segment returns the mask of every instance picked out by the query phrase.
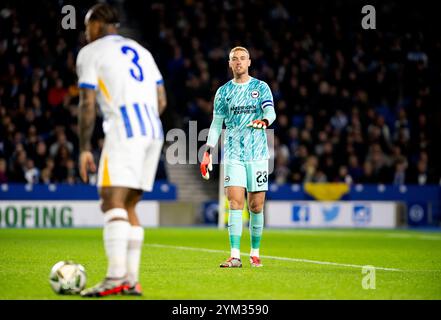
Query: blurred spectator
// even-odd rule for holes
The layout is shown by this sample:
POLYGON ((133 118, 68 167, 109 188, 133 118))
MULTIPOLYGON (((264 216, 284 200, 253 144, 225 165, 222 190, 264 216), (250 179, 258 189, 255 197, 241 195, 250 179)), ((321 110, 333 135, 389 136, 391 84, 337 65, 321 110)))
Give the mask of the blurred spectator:
POLYGON ((379 180, 375 174, 373 168, 372 164, 368 161, 366 161, 363 166, 363 174, 360 179, 359 182, 363 184, 370 184, 378 182, 379 180))
POLYGON ((35 160, 35 164, 37 168, 42 169, 48 156, 47 151, 47 147, 44 141, 39 141, 37 144, 34 158, 35 160))
POLYGON ((48 94, 48 104, 53 107, 55 107, 61 105, 67 93, 67 91, 63 86, 63 81, 60 79, 56 79, 55 86, 49 89, 48 94))
POLYGON ((368 156, 367 154, 366 160, 372 167, 373 173, 376 178, 376 182, 387 183, 392 182, 391 175, 391 169, 388 158, 383 151, 380 144, 376 143, 371 145, 369 149, 368 156))
POLYGON ((405 184, 406 178, 406 173, 407 163, 405 159, 406 158, 401 157, 395 164, 395 170, 393 180, 393 184, 396 185, 401 185, 405 184))
POLYGON ((6 183, 8 182, 7 171, 7 163, 5 159, 1 158, 0 159, 0 183, 6 183))
POLYGON ((46 161, 44 168, 41 170, 40 181, 41 183, 48 184, 54 182, 55 182, 55 180, 53 176, 53 174, 55 166, 54 160, 51 158, 47 158, 46 161))
POLYGON ((26 165, 24 175, 27 183, 32 184, 38 183, 40 177, 40 173, 38 169, 38 168, 35 167, 34 162, 31 158, 26 161, 26 165))
POLYGON ((349 175, 348 168, 345 166, 340 166, 338 175, 336 183, 337 182, 343 182, 350 185, 351 184, 353 183, 353 179, 350 174, 349 175))
POLYGON ((17 145, 16 150, 13 154, 11 160, 12 161, 11 168, 11 174, 7 176, 9 176, 9 182, 24 183, 26 182, 25 175, 25 167, 27 159, 27 157, 26 152, 21 144, 17 145))
POLYGON ((333 127, 337 130, 340 131, 346 127, 348 123, 348 121, 347 117, 341 110, 337 110, 335 114, 331 119, 330 122, 333 127))
POLYGON ((427 162, 423 160, 419 160, 417 164, 416 168, 412 168, 407 176, 406 182, 410 184, 425 185, 431 183, 437 183, 437 181, 432 178, 429 174, 428 169, 427 162))
POLYGON ((363 175, 363 169, 359 166, 359 162, 357 156, 353 154, 349 157, 348 164, 348 174, 354 182, 360 182, 361 179, 363 175))
POLYGON ((276 151, 275 158, 275 179, 276 183, 283 184, 288 182, 290 171, 288 166, 289 162, 290 154, 289 150, 287 146, 282 144, 282 145, 278 144, 278 138, 275 147, 276 151))
POLYGON ((57 132, 56 142, 54 143, 50 146, 49 153, 51 157, 55 157, 58 153, 60 148, 64 147, 65 148, 66 148, 68 153, 72 153, 74 148, 73 144, 67 140, 66 136, 64 132, 57 132))
POLYGON ((39 182, 45 184, 49 184, 53 182, 52 179, 52 173, 50 169, 46 167, 41 171, 40 180, 39 182))
POLYGON ((62 182, 66 180, 68 176, 68 164, 72 161, 70 158, 70 153, 66 145, 60 145, 55 156, 54 160, 55 164, 53 172, 55 179, 59 181, 56 182, 62 182))

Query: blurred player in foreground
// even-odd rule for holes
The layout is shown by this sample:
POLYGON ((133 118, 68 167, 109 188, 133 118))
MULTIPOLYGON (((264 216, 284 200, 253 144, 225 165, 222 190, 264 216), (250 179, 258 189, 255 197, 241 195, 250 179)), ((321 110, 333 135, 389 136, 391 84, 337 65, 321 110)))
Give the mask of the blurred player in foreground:
POLYGON ((84 290, 81 295, 85 297, 98 297, 121 293, 140 296, 142 292, 138 277, 141 253, 144 236, 144 231, 139 222, 135 210, 136 204, 140 201, 143 191, 151 191, 154 181, 163 143, 163 130, 159 116, 166 107, 166 97, 162 77, 150 52, 134 41, 116 34, 119 21, 117 10, 105 4, 97 4, 90 9, 85 17, 86 35, 89 44, 82 48, 77 57, 77 69, 80 92, 79 110, 80 176, 85 183, 88 179, 88 171, 96 172, 96 168, 91 150, 91 140, 96 116, 95 99, 97 100, 104 117, 103 127, 105 139, 98 170, 98 185, 104 219, 103 239, 108 262, 108 267, 105 279, 95 286, 84 290))
POLYGON ((242 267, 240 255, 240 243, 242 232, 242 212, 244 205, 246 190, 248 195, 248 207, 250 211, 250 225, 251 243, 250 262, 252 267, 262 267, 259 251, 264 222, 263 210, 265 197, 265 193, 268 189, 268 166, 269 154, 265 129, 274 121, 276 117, 271 90, 266 83, 250 76, 248 72, 251 62, 248 50, 243 47, 234 47, 229 54, 229 66, 233 73, 234 78, 219 88, 215 94, 213 120, 211 124, 207 141, 207 149, 204 154, 200 167, 203 178, 209 179, 209 170, 212 170, 212 149, 216 145, 222 130, 222 126, 225 121, 226 131, 224 143, 225 150, 224 163, 224 185, 229 204, 228 228, 231 252, 230 257, 219 266, 223 268, 236 267, 242 267))

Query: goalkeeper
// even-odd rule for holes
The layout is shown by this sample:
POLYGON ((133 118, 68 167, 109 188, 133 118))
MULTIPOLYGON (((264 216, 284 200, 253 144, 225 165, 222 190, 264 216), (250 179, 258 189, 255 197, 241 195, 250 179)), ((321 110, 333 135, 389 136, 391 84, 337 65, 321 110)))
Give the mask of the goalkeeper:
POLYGON ((229 204, 228 228, 231 253, 230 257, 219 266, 223 268, 242 267, 240 252, 240 244, 242 232, 242 212, 244 205, 246 190, 248 197, 248 206, 250 213, 250 227, 251 241, 250 262, 252 267, 262 267, 259 251, 264 222, 263 210, 265 197, 265 193, 268 189, 268 164, 269 154, 265 130, 276 118, 271 90, 266 83, 250 76, 248 70, 251 62, 248 50, 243 47, 235 47, 229 53, 229 66, 233 73, 234 78, 219 88, 216 93, 214 101, 214 113, 202 162, 200 166, 201 174, 204 179, 209 179, 209 170, 212 170, 212 149, 216 145, 222 130, 225 121, 226 131, 224 143, 225 148, 224 157, 224 185, 229 204))

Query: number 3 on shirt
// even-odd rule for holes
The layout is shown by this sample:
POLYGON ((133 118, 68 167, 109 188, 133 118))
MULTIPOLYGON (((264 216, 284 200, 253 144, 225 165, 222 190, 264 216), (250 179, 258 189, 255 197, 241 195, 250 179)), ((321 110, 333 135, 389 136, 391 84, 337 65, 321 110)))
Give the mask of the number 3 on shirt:
POLYGON ((138 81, 142 82, 144 78, 143 76, 143 72, 141 67, 138 63, 139 59, 139 56, 136 50, 128 46, 124 46, 120 48, 123 54, 128 54, 129 51, 133 54, 132 63, 137 67, 138 71, 136 74, 134 69, 130 69, 130 73, 133 78, 138 81))

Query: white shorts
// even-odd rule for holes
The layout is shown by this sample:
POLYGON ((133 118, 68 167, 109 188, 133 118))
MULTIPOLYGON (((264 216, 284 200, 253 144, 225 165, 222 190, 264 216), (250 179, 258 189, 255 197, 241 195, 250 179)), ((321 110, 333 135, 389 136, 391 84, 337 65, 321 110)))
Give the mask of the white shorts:
POLYGON ((97 183, 98 187, 110 187, 114 186, 131 188, 146 191, 152 191, 158 165, 162 150, 163 140, 139 139, 127 140, 122 142, 106 139, 101 154, 98 172, 98 179, 97 183))

